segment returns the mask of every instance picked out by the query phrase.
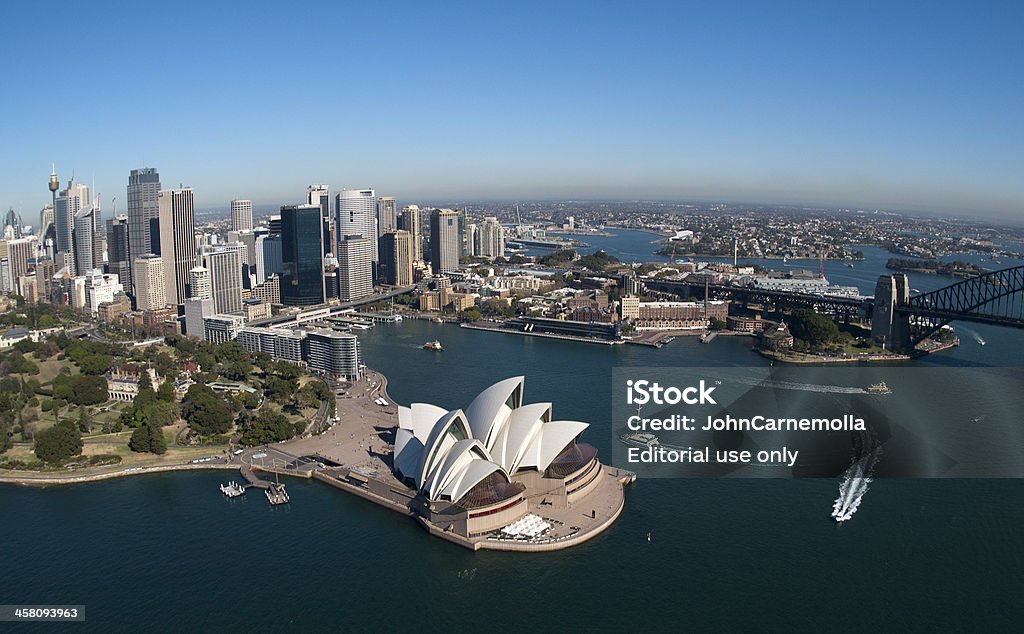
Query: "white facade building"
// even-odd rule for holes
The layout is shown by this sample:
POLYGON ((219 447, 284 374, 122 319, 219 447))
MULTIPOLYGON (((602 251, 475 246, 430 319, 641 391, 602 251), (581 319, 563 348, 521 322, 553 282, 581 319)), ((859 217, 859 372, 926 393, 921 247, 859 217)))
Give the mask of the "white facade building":
POLYGON ((253 226, 253 214, 252 201, 247 199, 240 199, 236 200, 232 200, 230 204, 231 212, 231 226, 233 231, 241 231, 252 230, 253 226))
POLYGON ((374 190, 370 189, 351 190, 343 189, 336 195, 336 239, 340 245, 345 236, 359 235, 371 239, 371 261, 378 262, 378 256, 376 239, 378 235, 377 224, 377 203, 374 190))

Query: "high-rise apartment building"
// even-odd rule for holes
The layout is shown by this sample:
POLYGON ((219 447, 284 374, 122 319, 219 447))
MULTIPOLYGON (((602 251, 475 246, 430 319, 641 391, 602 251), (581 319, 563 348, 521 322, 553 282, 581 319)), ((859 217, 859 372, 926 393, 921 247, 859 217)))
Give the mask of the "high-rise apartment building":
POLYGON ((335 230, 339 245, 344 236, 363 236, 371 239, 372 247, 372 262, 378 261, 376 238, 378 234, 377 227, 377 206, 375 194, 373 189, 367 189, 355 190, 343 189, 336 195, 336 217, 335 230))
POLYGON ((459 226, 459 213, 450 209, 436 209, 431 212, 430 221, 431 228, 430 245, 431 266, 435 275, 458 271, 459 257, 461 251, 461 244, 459 226))
POLYGON ((346 235, 339 241, 337 258, 338 262, 338 296, 343 301, 348 301, 369 295, 373 292, 373 280, 372 247, 375 240, 371 238, 358 235, 346 235))
POLYGON ((325 299, 324 278, 323 274, 322 209, 319 205, 305 204, 281 207, 281 252, 283 272, 280 281, 281 302, 285 305, 314 305, 323 303, 325 299))
POLYGON ((189 298, 200 299, 213 299, 211 277, 209 269, 201 266, 196 266, 189 271, 189 298))
POLYGON ((231 200, 230 206, 231 214, 231 227, 233 231, 249 231, 253 229, 253 214, 252 201, 247 199, 231 200))
POLYGON ((323 373, 335 377, 353 380, 360 378, 361 372, 360 348, 358 338, 352 334, 318 329, 306 331, 306 336, 303 345, 307 364, 310 370, 323 373))
POLYGON ((165 270, 163 261, 161 256, 152 253, 142 255, 136 259, 132 266, 133 284, 135 288, 135 304, 137 310, 151 310, 162 308, 167 305, 166 294, 165 270))
POLYGON ((158 234, 159 254, 164 261, 166 285, 166 299, 169 305, 180 305, 187 296, 188 273, 196 264, 196 241, 194 227, 193 202, 193 194, 190 188, 175 190, 161 191, 158 198, 158 234))
POLYGON ((493 217, 486 217, 482 223, 478 226, 476 244, 476 255, 483 257, 495 258, 504 256, 505 250, 504 233, 501 225, 497 218, 493 217))
POLYGON ((411 233, 403 229, 392 233, 386 233, 381 237, 379 247, 381 278, 388 284, 400 286, 405 286, 413 284, 413 242, 411 233))
POLYGON ((159 175, 156 169, 152 168, 131 169, 127 189, 127 213, 129 230, 129 264, 142 255, 159 251, 158 238, 155 227, 159 214, 159 199, 161 187, 159 175))

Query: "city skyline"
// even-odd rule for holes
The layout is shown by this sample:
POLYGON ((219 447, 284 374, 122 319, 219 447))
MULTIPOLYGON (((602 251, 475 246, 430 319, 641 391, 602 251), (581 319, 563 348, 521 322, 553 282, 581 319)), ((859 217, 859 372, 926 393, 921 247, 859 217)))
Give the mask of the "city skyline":
POLYGON ((42 184, 55 161, 61 182, 94 183, 106 213, 125 210, 125 173, 141 166, 157 166, 168 187, 184 184, 197 191, 197 209, 227 208, 231 199, 250 198, 257 205, 297 203, 309 182, 376 189, 403 200, 513 200, 517 199, 698 200, 869 207, 1008 218, 1022 208, 1020 141, 1024 132, 1018 112, 1022 55, 1014 40, 1020 7, 941 4, 921 11, 887 5, 762 7, 752 3, 723 8, 656 3, 600 7, 567 3, 554 8, 533 3, 495 9, 456 4, 427 8, 412 4, 386 16, 372 6, 316 8, 317 20, 375 23, 391 35, 382 43, 375 29, 355 30, 342 45, 329 38, 307 38, 286 49, 258 45, 304 26, 308 13, 260 4, 243 20, 227 8, 146 6, 129 17, 103 5, 75 17, 74 25, 48 20, 48 7, 15 7, 9 17, 23 27, 0 44, 0 51, 23 61, 4 74, 14 98, 0 105, 0 116, 11 123, 7 146, 18 149, 0 159, 0 203, 33 218, 49 199, 42 184), (73 111, 54 98, 53 68, 68 68, 72 28, 109 45, 76 50, 72 67, 87 77, 88 92, 113 98, 78 100, 73 111), (180 40, 164 45, 136 26, 172 19, 183 27, 180 40), (169 77, 189 78, 179 98, 151 99, 169 77), (317 100, 294 99, 313 76, 325 79, 317 100), (228 28, 245 30, 249 45, 222 38, 228 28), (341 75, 362 77, 377 89, 366 91, 341 75))

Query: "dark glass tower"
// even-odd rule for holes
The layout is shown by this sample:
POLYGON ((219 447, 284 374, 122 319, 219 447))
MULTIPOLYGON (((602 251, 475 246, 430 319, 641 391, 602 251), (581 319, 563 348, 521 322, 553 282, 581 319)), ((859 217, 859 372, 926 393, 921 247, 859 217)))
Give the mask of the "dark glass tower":
POLYGON ((280 282, 281 303, 285 305, 304 306, 325 303, 323 255, 322 212, 319 205, 304 204, 306 205, 282 206, 280 223, 281 231, 283 272, 280 282))

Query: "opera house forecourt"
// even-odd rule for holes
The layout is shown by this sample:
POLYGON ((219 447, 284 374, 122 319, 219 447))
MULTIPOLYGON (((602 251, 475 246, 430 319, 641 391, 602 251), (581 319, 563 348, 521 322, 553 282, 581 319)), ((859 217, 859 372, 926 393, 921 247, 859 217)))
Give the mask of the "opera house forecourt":
POLYGON ((548 550, 566 547, 589 539, 611 524, 622 509, 623 485, 636 477, 630 472, 608 469, 598 461, 595 447, 578 442, 589 423, 553 420, 551 403, 524 404, 524 376, 499 381, 479 394, 466 409, 448 410, 422 402, 399 408, 399 422, 394 441, 393 467, 396 477, 416 492, 409 509, 429 531, 471 547, 505 550, 548 550))

